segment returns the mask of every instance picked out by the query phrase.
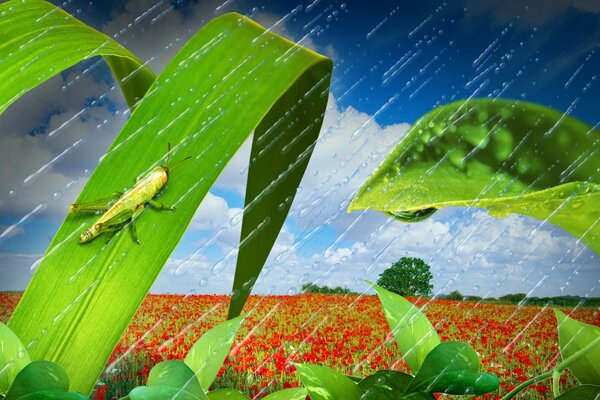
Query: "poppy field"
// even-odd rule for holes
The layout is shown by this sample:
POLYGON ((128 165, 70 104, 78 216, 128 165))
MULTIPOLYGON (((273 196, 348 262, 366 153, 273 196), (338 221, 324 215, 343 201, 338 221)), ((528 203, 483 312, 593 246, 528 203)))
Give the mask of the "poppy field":
MULTIPOLYGON (((377 296, 342 296, 311 294, 291 296, 252 296, 245 310, 251 311, 243 325, 213 387, 237 388, 257 399, 278 389, 298 386, 299 379, 291 362, 303 362, 328 366, 342 373, 361 377, 380 369, 408 371, 394 342, 377 296)), ((556 364, 559 355, 556 321, 550 308, 443 300, 409 299, 422 308, 444 341, 457 340, 467 342, 478 352, 486 371, 497 375, 501 381, 500 391, 486 398, 499 398, 520 383, 549 369, 556 364)), ((109 399, 127 394, 133 387, 143 384, 152 366, 164 360, 183 359, 196 340, 205 332, 226 318, 228 297, 223 295, 148 295, 114 351, 95 390, 95 399, 109 399)), ((561 309, 577 320, 600 326, 600 314, 596 308, 561 309)), ((20 294, 4 293, 0 295, 0 320, 5 323, 18 301, 20 294)), ((522 392, 523 399, 551 399, 551 388, 544 381, 522 392)), ((561 387, 567 388, 576 385, 576 380, 566 372, 561 381, 561 387)))

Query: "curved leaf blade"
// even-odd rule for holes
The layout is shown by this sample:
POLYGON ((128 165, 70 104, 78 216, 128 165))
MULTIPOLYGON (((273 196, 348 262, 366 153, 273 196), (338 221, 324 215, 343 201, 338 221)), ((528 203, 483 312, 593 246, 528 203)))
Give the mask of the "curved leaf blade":
POLYGON ((600 132, 581 121, 544 106, 520 101, 483 99, 471 99, 440 106, 419 119, 402 140, 360 189, 348 210, 368 208, 399 215, 402 221, 420 212, 425 216, 431 215, 433 210, 449 206, 464 206, 487 208, 493 216, 502 217, 514 212, 552 222, 580 238, 600 255, 600 208, 596 207, 600 200, 600 132))
POLYGON ((359 400, 362 395, 362 391, 354 382, 344 375, 326 367, 310 364, 294 364, 300 377, 302 383, 305 387, 312 400, 337 400, 341 399, 350 400, 359 400))
MULTIPOLYGON (((600 336, 600 328, 595 326, 578 321, 567 316, 559 310, 554 309, 558 324, 559 346, 562 359, 566 359, 589 344, 600 336)), ((600 365, 597 360, 600 360, 600 346, 594 346, 589 352, 568 366, 568 368, 579 381, 582 384, 600 385, 600 365)))
MULTIPOLYGON (((253 130, 262 141, 276 143, 257 155, 261 163, 270 160, 271 168, 281 178, 261 189, 265 183, 254 176, 261 171, 250 165, 248 181, 254 192, 268 191, 265 196, 257 196, 245 213, 238 267, 245 274, 257 276, 287 214, 287 210, 273 213, 289 193, 295 191, 311 154, 327 100, 331 63, 329 59, 291 43, 238 14, 228 14, 212 20, 200 30, 172 60, 138 106, 96 169, 79 197, 77 202, 88 202, 131 186, 136 176, 165 161, 168 142, 172 145, 172 159, 177 160, 189 155, 195 157, 171 175, 160 201, 177 206, 175 213, 146 211, 136 219, 137 232, 143 244, 135 245, 127 232, 118 232, 108 245, 101 237, 83 246, 78 243, 77 237, 93 220, 80 215, 69 214, 57 233, 8 324, 30 348, 32 357, 58 361, 71 373, 73 387, 83 392, 91 390, 112 350, 191 220, 198 206, 227 163, 253 130), (291 117, 295 123, 270 129, 260 121, 285 121, 291 117), (260 256, 252 256, 248 243, 261 244, 260 256), (291 103, 295 105, 291 110, 283 106, 291 103)), ((241 295, 234 302, 240 310, 245 296, 241 295)))
POLYGON ((376 292, 379 298, 385 313, 388 323, 404 359, 407 363, 413 373, 419 371, 428 354, 440 344, 440 339, 435 329, 423 312, 403 297, 369 282, 376 292))
POLYGON ((476 352, 466 343, 452 341, 441 343, 429 353, 419 371, 409 385, 406 393, 417 392, 440 393, 467 395, 468 394, 485 394, 497 389, 500 383, 494 375, 487 373, 479 373, 480 361, 476 352))
POLYGON ((6 395, 8 392, 16 376, 25 366, 31 362, 30 356, 19 339, 12 330, 2 323, 0 323, 0 395, 6 395))
POLYGON ((201 386, 208 389, 217 376, 218 372, 227 356, 240 326, 244 319, 244 316, 240 316, 219 324, 208 331, 201 336, 192 347, 185 358, 184 362, 195 374, 201 386))
POLYGON ((0 113, 25 93, 53 76, 83 60, 98 56, 103 56, 120 84, 129 106, 133 106, 146 92, 155 78, 154 73, 134 55, 114 40, 90 27, 51 4, 40 0, 12 0, 0 5, 0 113))

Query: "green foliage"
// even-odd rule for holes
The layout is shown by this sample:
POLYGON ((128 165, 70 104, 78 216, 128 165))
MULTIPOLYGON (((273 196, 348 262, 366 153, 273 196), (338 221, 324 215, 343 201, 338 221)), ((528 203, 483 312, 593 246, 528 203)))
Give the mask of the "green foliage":
POLYGON ((383 308, 385 315, 398 347, 410 369, 414 372, 418 371, 425 360, 428 353, 439 345, 440 339, 435 329, 422 311, 403 297, 378 286, 372 285, 376 291, 383 308))
POLYGON ((195 374, 201 386, 207 389, 212 384, 229 352, 238 330, 245 316, 239 316, 214 327, 202 335, 191 348, 184 361, 195 374))
MULTIPOLYGON (((241 238, 230 310, 231 318, 239 314, 280 230, 312 152, 321 125, 326 103, 332 65, 330 60, 278 36, 238 14, 228 14, 206 24, 173 59, 148 91, 96 169, 78 198, 78 202, 88 202, 132 186, 136 176, 165 161, 168 142, 173 145, 173 161, 188 156, 194 157, 172 175, 160 200, 177 207, 176 213, 144 212, 137 220, 137 229, 142 245, 133 244, 128 234, 118 233, 108 245, 98 239, 85 245, 78 244, 77 237, 93 220, 84 216, 69 214, 58 231, 8 324, 26 346, 35 343, 30 349, 31 358, 56 361, 70 373, 73 388, 85 392, 91 390, 112 350, 174 248, 181 238, 198 206, 227 163, 252 132, 253 138, 241 238)), ((14 0, 2 5, 0 65, 3 99, 14 100, 30 88, 78 61, 96 54, 89 47, 107 49, 127 60, 122 62, 111 58, 109 63, 120 80, 134 57, 103 35, 83 25, 48 3, 14 0), (20 74, 6 73, 13 70, 11 52, 24 56, 30 51, 34 56, 20 74), (44 35, 32 35, 30 31, 42 27, 34 21, 42 15, 47 15, 52 26, 44 35), (15 79, 26 81, 23 85, 14 84, 15 79), (47 52, 49 42, 57 45, 47 52)), ((122 87, 130 103, 145 93, 154 76, 142 67, 142 73, 132 75, 122 87)))
POLYGON ((0 323, 0 396, 7 394, 16 376, 25 366, 31 362, 31 358, 19 339, 12 330, 2 323, 0 323))
POLYGON ((431 283, 433 276, 430 271, 430 267, 421 258, 403 257, 383 272, 377 282, 377 285, 402 296, 427 296, 431 295, 433 287, 431 283))
POLYGON ((447 296, 446 295, 446 299, 451 300, 463 301, 464 297, 459 291, 456 290, 452 292, 447 296))
POLYGON ((501 382, 492 374, 479 372, 480 368, 480 361, 476 352, 466 343, 452 341, 441 343, 429 353, 415 377, 410 383, 407 392, 420 392, 456 394, 462 395, 471 394, 484 394, 496 390, 501 382))
POLYGON ((525 293, 517 293, 515 294, 509 294, 501 296, 498 299, 501 301, 512 303, 519 303, 523 301, 528 297, 525 293))
POLYGON ((169 398, 183 400, 204 400, 208 399, 203 389, 194 373, 187 365, 180 361, 172 360, 164 361, 154 366, 150 372, 146 386, 137 387, 130 392, 129 397, 132 400, 163 400, 169 398))
POLYGON ((550 221, 578 237, 600 255, 600 209, 597 205, 600 201, 600 157, 592 156, 600 151, 599 131, 586 124, 559 111, 535 104, 519 101, 495 99, 468 99, 441 106, 421 117, 360 189, 348 209, 375 209, 391 215, 402 221, 410 222, 428 217, 438 209, 450 206, 485 207, 493 216, 502 217, 515 213, 550 221))
POLYGON ((594 385, 581 385, 570 389, 564 392, 559 396, 554 399, 557 400, 583 400, 587 399, 594 400, 600 398, 600 386, 594 385))
MULTIPOLYGON (((558 323, 559 346, 562 359, 565 360, 579 352, 595 340, 600 339, 600 328, 570 318, 560 311, 554 310, 558 323)), ((583 384, 600 385, 600 353, 600 344, 592 348, 584 355, 568 365, 568 368, 575 377, 583 384)))
POLYGON ((307 391, 310 396, 311 400, 361 400, 362 392, 356 384, 350 379, 344 375, 337 372, 329 368, 310 364, 294 364, 302 382, 307 391))
POLYGON ((81 393, 69 392, 70 386, 69 376, 65 370, 58 364, 48 361, 38 360, 40 361, 34 361, 25 366, 17 375, 10 389, 6 395, 5 400, 39 400, 50 399, 73 400, 85 400, 88 398, 81 393))
POLYGON ((325 285, 324 286, 320 286, 314 283, 304 283, 301 288, 302 293, 309 294, 335 294, 339 295, 352 294, 358 294, 354 292, 347 288, 338 286, 333 288, 331 288, 325 285))

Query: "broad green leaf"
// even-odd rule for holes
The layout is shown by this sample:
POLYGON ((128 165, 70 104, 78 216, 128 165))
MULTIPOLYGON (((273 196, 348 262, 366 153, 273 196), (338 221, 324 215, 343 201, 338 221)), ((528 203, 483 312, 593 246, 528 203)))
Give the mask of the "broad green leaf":
POLYGON ((302 383, 310 396, 311 400, 337 400, 341 399, 348 400, 360 400, 362 393, 361 389, 351 380, 344 375, 326 367, 310 364, 294 364, 300 377, 302 383))
MULTIPOLYGON (((177 206, 176 212, 146 210, 135 220, 141 245, 134 244, 127 229, 121 231, 106 245, 104 235, 85 245, 78 244, 78 236, 96 220, 93 216, 70 213, 59 229, 8 324, 30 350, 32 358, 58 361, 70 373, 73 389, 89 393, 118 340, 186 229, 198 206, 227 163, 252 132, 254 136, 242 230, 242 243, 238 258, 235 287, 243 287, 232 302, 232 315, 239 314, 254 280, 258 275, 284 221, 318 135, 326 103, 332 65, 329 59, 289 42, 239 14, 226 14, 206 24, 171 61, 140 103, 90 178, 78 199, 80 203, 102 198, 132 186, 136 177, 156 165, 165 163, 168 142, 173 146, 172 162, 193 156, 169 175, 169 181, 160 198, 164 204, 177 206)), ((218 264, 213 273, 220 278, 218 264)))
POLYGON ((600 255, 600 224, 596 223, 600 217, 600 156, 600 132, 585 123, 553 109, 527 102, 495 99, 475 99, 460 101, 438 107, 418 120, 402 140, 360 189, 348 209, 374 209, 396 216, 400 221, 413 222, 426 218, 438 209, 449 206, 485 207, 495 217, 504 217, 511 213, 517 213, 552 222, 578 237, 600 255))
POLYGON ((133 400, 148 400, 172 398, 182 400, 203 400, 207 398, 203 388, 199 383, 193 371, 183 362, 172 360, 164 361, 156 365, 151 369, 146 386, 138 387, 132 390, 128 396, 133 400))
POLYGON ((570 389, 564 392, 554 400, 585 400, 583 399, 592 400, 600 400, 600 386, 594 385, 581 385, 570 389))
MULTIPOLYGON (((578 321, 568 317, 558 309, 554 310, 558 323, 558 330, 560 351, 562 359, 566 359, 589 344, 600 336, 600 328, 595 326, 578 321)), ((593 347, 587 354, 570 364, 568 368, 581 384, 587 384, 600 385, 600 354, 600 345, 593 347)))
POLYGON ((237 390, 231 389, 219 389, 207 393, 208 400, 250 400, 250 398, 237 390))
POLYGON ((120 84, 127 102, 131 106, 144 95, 156 77, 136 56, 107 36, 84 24, 50 3, 39 0, 13 0, 0 4, 0 113, 26 92, 64 70, 83 60, 98 56, 103 56, 120 84))
POLYGON ((201 386, 207 389, 212 384, 229 352, 234 339, 245 316, 240 316, 219 324, 202 335, 191 348, 184 361, 196 375, 201 386))
POLYGON ((0 395, 6 395, 18 373, 28 364, 31 362, 29 354, 13 331, 1 322, 0 325, 0 395))
POLYGON ((34 361, 25 366, 17 375, 9 391, 6 395, 5 400, 62 399, 66 400, 79 399, 84 400, 88 397, 80 393, 68 393, 69 387, 69 377, 64 369, 59 365, 53 362, 40 360, 41 361, 34 361))
POLYGON ((415 374, 420 368, 428 354, 432 350, 440 343, 440 339, 435 329, 421 310, 403 297, 369 282, 376 291, 385 313, 388 323, 404 359, 415 374))
POLYGON ((305 388, 300 387, 298 388, 292 388, 280 390, 266 396, 261 400, 305 400, 308 393, 305 388))
POLYGON ((436 400, 431 393, 413 393, 405 396, 403 395, 413 378, 413 376, 398 371, 382 370, 365 378, 358 383, 364 394, 362 395, 361 400, 436 400))
POLYGON ((485 394, 497 389, 499 385, 499 379, 490 373, 479 373, 480 363, 477 353, 466 343, 452 341, 441 343, 434 349, 429 354, 415 377, 409 385, 407 393, 412 392, 444 393, 451 394, 485 394))

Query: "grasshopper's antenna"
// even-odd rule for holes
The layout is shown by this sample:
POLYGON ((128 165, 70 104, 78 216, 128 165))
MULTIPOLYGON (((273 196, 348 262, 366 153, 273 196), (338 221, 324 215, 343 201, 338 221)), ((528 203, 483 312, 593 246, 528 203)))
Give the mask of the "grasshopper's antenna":
POLYGON ((187 160, 192 158, 191 155, 180 160, 173 165, 173 167, 171 167, 169 171, 172 172, 175 168, 175 167, 179 165, 183 162, 187 160))
POLYGON ((166 164, 165 166, 168 171, 168 168, 170 160, 170 155, 171 149, 170 142, 168 142, 168 151, 166 164))

